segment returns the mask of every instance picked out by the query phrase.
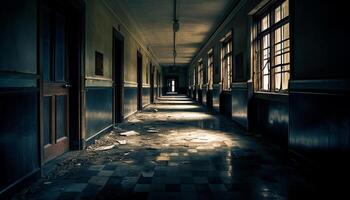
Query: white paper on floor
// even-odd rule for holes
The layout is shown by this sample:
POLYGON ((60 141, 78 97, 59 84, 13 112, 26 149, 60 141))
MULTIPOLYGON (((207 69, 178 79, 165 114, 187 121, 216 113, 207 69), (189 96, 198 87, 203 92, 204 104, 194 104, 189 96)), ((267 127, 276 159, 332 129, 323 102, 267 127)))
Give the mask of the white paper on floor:
POLYGON ((117 140, 118 143, 122 145, 126 144, 128 142, 125 140, 117 140))
POLYGON ((141 122, 141 120, 137 119, 133 118, 135 119, 129 119, 128 122, 134 123, 141 122))
POLYGON ((98 147, 93 150, 99 151, 102 151, 109 150, 115 147, 114 143, 113 145, 105 146, 98 147))
POLYGON ((128 131, 126 132, 120 133, 121 136, 131 136, 140 135, 138 132, 134 131, 128 131))
POLYGON ((159 131, 154 129, 150 129, 146 131, 149 133, 158 133, 159 131))

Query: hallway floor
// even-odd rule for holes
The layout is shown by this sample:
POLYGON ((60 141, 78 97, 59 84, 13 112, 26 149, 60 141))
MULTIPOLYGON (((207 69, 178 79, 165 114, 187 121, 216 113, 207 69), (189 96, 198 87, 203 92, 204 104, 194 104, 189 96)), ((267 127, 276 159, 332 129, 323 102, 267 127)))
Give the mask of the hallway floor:
POLYGON ((304 199, 313 193, 314 189, 303 177, 298 171, 292 161, 288 160, 284 150, 267 142, 256 135, 252 135, 244 131, 228 119, 210 112, 203 107, 195 104, 184 96, 171 96, 164 97, 155 104, 148 106, 145 110, 134 115, 125 122, 116 127, 114 131, 97 140, 95 144, 83 151, 71 152, 57 163, 55 169, 45 177, 15 196, 16 199, 138 199, 282 199, 304 199), (132 136, 120 136, 120 132, 134 131, 140 134, 132 136))

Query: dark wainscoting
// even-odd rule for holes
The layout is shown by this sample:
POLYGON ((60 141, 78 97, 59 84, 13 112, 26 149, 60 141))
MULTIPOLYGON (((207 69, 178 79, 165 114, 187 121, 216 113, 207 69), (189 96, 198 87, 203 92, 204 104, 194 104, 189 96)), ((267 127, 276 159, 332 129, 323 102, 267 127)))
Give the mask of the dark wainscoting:
POLYGON ((323 166, 332 165, 337 168, 349 166, 350 132, 350 80, 340 80, 336 81, 326 80, 320 81, 295 81, 290 83, 290 122, 289 145, 290 150, 295 152, 300 155, 323 166))
POLYGON ((198 89, 197 91, 198 95, 197 99, 196 99, 198 103, 202 104, 202 89, 198 89))
POLYGON ((179 87, 177 88, 178 94, 186 94, 187 92, 187 88, 185 87, 179 87))
POLYGON ((190 87, 188 90, 187 88, 187 93, 186 93, 188 97, 191 97, 192 95, 192 91, 190 87))
POLYGON ((193 88, 192 91, 192 99, 196 101, 197 96, 197 92, 196 88, 193 88))
POLYGON ((142 90, 142 102, 143 106, 145 106, 149 104, 150 104, 150 87, 143 87, 142 90))
POLYGON ((36 88, 20 88, 12 89, 0 88, 0 161, 2 162, 0 176, 0 194, 9 186, 38 171, 40 167, 39 146, 39 138, 38 103, 39 90, 36 88))
POLYGON ((225 116, 231 117, 232 113, 231 115, 232 105, 232 98, 231 91, 222 91, 220 95, 220 113, 224 115, 225 116))
POLYGON ((126 85, 125 83, 124 88, 124 117, 127 117, 137 111, 137 85, 126 85))
POLYGON ((39 81, 38 70, 37 50, 38 26, 37 21, 38 5, 36 0, 14 0, 10 1, 1 1, 0 12, 0 22, 1 26, 0 35, 0 135, 0 199, 8 199, 2 196, 8 195, 24 183, 29 179, 37 177, 40 175, 41 160, 40 155, 40 135, 39 104, 40 106, 38 79, 39 81))
POLYGON ((217 112, 220 112, 220 85, 218 84, 219 85, 214 85, 213 88, 212 96, 213 98, 213 110, 217 112))
POLYGON ((207 88, 205 85, 202 89, 202 104, 206 106, 207 104, 207 88))
POLYGON ((112 87, 87 87, 86 90, 86 131, 87 141, 91 137, 95 136, 100 133, 105 132, 103 131, 113 124, 112 118, 113 112, 112 101, 112 87))
POLYGON ((213 98, 212 93, 213 95, 213 90, 208 90, 206 94, 206 98, 207 106, 208 108, 212 108, 213 106, 213 98))
POLYGON ((153 91, 155 91, 153 93, 154 97, 154 101, 158 96, 158 91, 157 87, 154 87, 153 91))
POLYGON ((253 125, 253 130, 259 134, 266 135, 278 144, 284 147, 287 147, 288 141, 289 112, 289 96, 287 95, 276 94, 262 93, 255 93, 252 101, 252 109, 251 116, 253 117, 252 121, 253 125))
POLYGON ((231 92, 232 96, 232 120, 236 122, 245 128, 248 129, 248 107, 249 101, 248 88, 248 84, 247 82, 243 82, 241 83, 233 83, 231 92))

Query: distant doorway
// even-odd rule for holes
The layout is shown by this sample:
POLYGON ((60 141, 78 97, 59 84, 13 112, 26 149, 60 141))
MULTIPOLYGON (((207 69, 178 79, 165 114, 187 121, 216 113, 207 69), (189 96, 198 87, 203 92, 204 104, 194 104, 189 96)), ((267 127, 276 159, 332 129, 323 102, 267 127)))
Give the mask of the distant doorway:
POLYGON ((123 113, 124 81, 124 38, 119 32, 114 29, 113 32, 113 70, 114 92, 114 100, 113 104, 114 108, 114 123, 119 123, 123 121, 123 113))
POLYGON ((178 93, 177 89, 178 91, 178 78, 176 77, 169 77, 166 79, 167 87, 166 94, 176 94, 178 93))
POLYGON ((138 85, 137 94, 137 108, 138 110, 142 110, 142 55, 138 50, 137 53, 137 87, 138 85))

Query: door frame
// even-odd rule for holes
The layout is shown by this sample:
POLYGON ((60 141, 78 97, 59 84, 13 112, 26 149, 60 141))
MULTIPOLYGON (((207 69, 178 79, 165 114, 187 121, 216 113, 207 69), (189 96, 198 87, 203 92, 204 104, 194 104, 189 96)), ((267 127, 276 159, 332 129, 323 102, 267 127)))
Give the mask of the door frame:
POLYGON ((142 73, 143 59, 142 55, 138 50, 137 53, 137 110, 142 110, 142 86, 143 82, 142 79, 143 71, 142 73))
POLYGON ((165 78, 166 88, 164 88, 165 92, 166 95, 168 93, 166 92, 170 92, 172 91, 168 91, 168 85, 168 80, 175 80, 175 92, 179 93, 178 88, 179 90, 178 84, 179 86, 179 77, 177 76, 166 76, 165 78))
POLYGON ((122 122, 124 118, 123 114, 124 94, 124 36, 118 31, 114 28, 113 29, 113 48, 112 52, 113 60, 112 74, 113 82, 113 120, 114 124, 122 122), (116 53, 118 53, 119 52, 121 54, 119 58, 119 63, 117 63, 117 57, 116 53), (119 50, 116 48, 120 48, 119 50), (120 44, 117 43, 120 42, 120 44))
POLYGON ((152 64, 150 64, 150 72, 151 70, 150 75, 150 91, 151 89, 150 94, 150 102, 153 103, 154 103, 154 76, 155 66, 152 66, 152 64))

